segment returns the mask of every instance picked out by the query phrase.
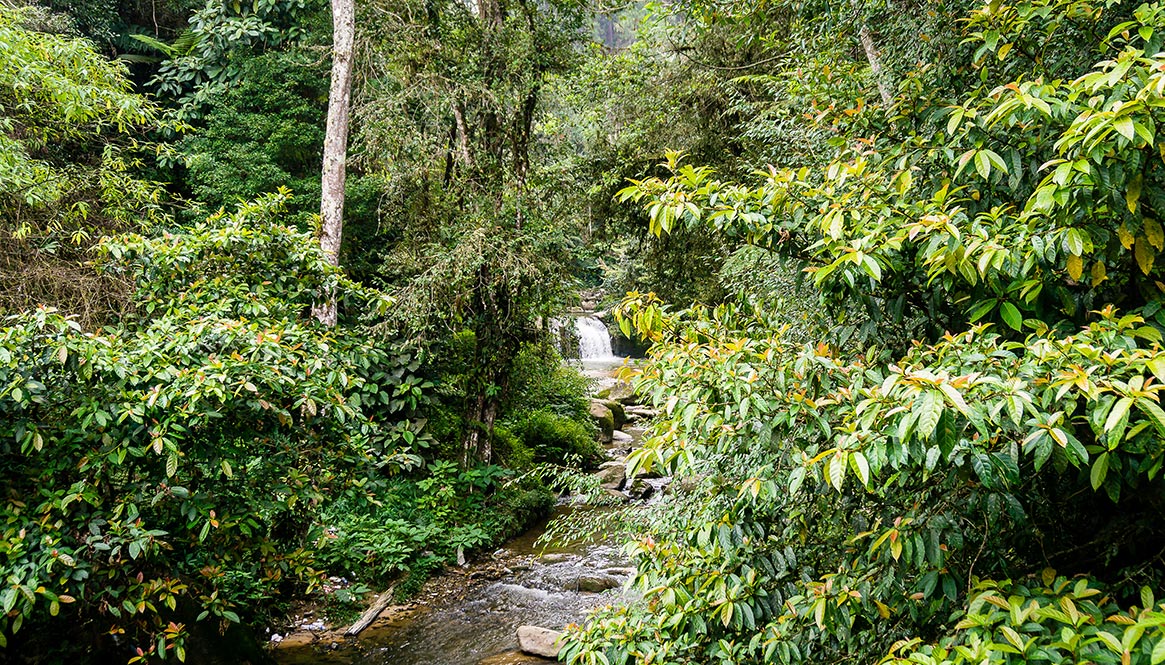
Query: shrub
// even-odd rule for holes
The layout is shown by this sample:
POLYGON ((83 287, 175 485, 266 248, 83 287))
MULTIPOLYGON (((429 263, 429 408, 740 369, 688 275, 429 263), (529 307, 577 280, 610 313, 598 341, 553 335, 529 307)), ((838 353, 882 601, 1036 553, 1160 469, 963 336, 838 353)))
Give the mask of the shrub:
POLYGON ((313 298, 325 288, 338 287, 341 299, 374 306, 379 297, 345 281, 326 261, 313 237, 274 222, 280 200, 273 198, 160 239, 131 235, 108 240, 102 247, 106 269, 132 281, 143 317, 90 334, 71 319, 45 308, 3 320, 0 330, 0 434, 0 473, 6 484, 0 499, 0 574, 9 586, 0 592, 0 645, 16 636, 23 641, 52 631, 21 629, 22 625, 52 623, 66 605, 73 617, 113 626, 126 643, 153 655, 181 655, 189 619, 208 619, 223 627, 265 612, 288 593, 312 588, 321 580, 313 550, 318 513, 326 498, 359 492, 367 477, 419 461, 407 448, 418 439, 415 426, 399 427, 422 399, 422 382, 410 373, 413 361, 346 329, 326 330, 306 317, 313 298))
POLYGON ((603 458, 603 453, 595 439, 593 429, 575 420, 547 411, 535 411, 527 416, 516 428, 518 434, 525 445, 532 451, 536 462, 548 462, 561 463, 565 460, 576 460, 584 466, 594 465, 603 458))

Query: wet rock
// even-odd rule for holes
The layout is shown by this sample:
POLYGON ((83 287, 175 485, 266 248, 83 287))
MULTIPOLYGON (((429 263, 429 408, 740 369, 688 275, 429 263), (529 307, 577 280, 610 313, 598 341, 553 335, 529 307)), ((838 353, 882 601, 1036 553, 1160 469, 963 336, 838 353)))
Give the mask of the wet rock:
POLYGON ((576 584, 576 588, 579 592, 588 593, 597 593, 621 586, 621 581, 617 578, 611 575, 599 574, 589 574, 578 577, 576 584))
POLYGON ((541 561, 548 564, 564 562, 572 558, 571 555, 564 553, 548 553, 541 556, 541 561))
POLYGON ((622 431, 616 430, 612 433, 612 444, 625 446, 632 443, 634 439, 631 435, 622 431))
POLYGON ((590 405, 589 412, 600 428, 600 440, 604 442, 610 442, 615 429, 614 422, 614 417, 610 408, 600 401, 592 401, 590 405))
POLYGON ((603 571, 605 574, 625 578, 631 576, 636 572, 636 568, 624 567, 611 567, 613 568, 608 568, 603 571))
POLYGON ((630 384, 624 381, 619 381, 611 387, 599 393, 600 398, 619 402, 625 405, 630 405, 634 404, 639 400, 630 384))
POLYGON ((607 496, 615 498, 620 500, 626 502, 630 501, 630 497, 626 494, 616 489, 604 488, 604 492, 607 496))
POLYGON ((594 475, 599 478, 600 486, 606 489, 611 489, 618 490, 622 488, 625 482, 626 476, 626 467, 622 461, 610 461, 602 464, 599 469, 594 475))
POLYGON ((547 662, 544 658, 537 656, 533 656, 516 651, 511 651, 488 657, 479 661, 477 665, 542 665, 547 662))
POLYGON ((302 631, 290 633, 276 644, 277 648, 284 649, 291 649, 302 648, 313 643, 315 639, 315 635, 310 632, 302 631))
POLYGON ((520 650, 526 653, 550 658, 557 658, 560 648, 560 641, 563 636, 562 632, 535 626, 526 625, 517 628, 517 634, 520 650))
POLYGON ((639 500, 646 500, 652 497, 655 492, 655 487, 647 482, 642 478, 636 478, 627 486, 627 492, 632 499, 639 500))

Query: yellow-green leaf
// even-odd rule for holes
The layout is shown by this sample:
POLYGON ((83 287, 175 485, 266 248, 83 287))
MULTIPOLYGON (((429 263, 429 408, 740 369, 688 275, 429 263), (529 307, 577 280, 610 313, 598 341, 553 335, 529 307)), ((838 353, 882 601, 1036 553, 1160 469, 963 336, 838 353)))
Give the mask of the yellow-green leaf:
POLYGON ((1069 276, 1074 280, 1078 281, 1083 273, 1083 261, 1081 257, 1073 254, 1068 256, 1066 265, 1069 276))
POLYGON ((1129 183, 1128 189, 1126 191, 1126 203, 1128 208, 1131 213, 1136 213, 1139 198, 1140 198, 1142 187, 1142 177, 1139 173, 1129 183))
POLYGON ((1134 236, 1123 223, 1118 227, 1117 231, 1120 242, 1125 249, 1132 249, 1134 244, 1135 238, 1134 236))
POLYGON ((1105 265, 1101 261, 1096 261, 1093 265, 1091 271, 1091 286, 1095 287, 1104 282, 1107 278, 1105 265))
POLYGON ((1144 274, 1148 275, 1152 270, 1156 254, 1145 237, 1137 236, 1135 243, 1134 253, 1138 264, 1144 274))
POLYGON ((1143 221, 1143 230, 1150 243, 1158 250, 1165 248, 1165 231, 1160 223, 1153 219, 1145 217, 1143 221))

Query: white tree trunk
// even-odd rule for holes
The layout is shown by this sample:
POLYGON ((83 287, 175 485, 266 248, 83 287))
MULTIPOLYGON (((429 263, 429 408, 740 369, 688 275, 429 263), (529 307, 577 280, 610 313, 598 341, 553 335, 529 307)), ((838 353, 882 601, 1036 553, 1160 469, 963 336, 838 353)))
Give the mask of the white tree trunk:
POLYGON ((859 29, 859 38, 875 79, 885 109, 889 111, 893 104, 893 97, 882 73, 882 69, 873 37, 863 21, 859 29))
MULTIPOLYGON (((355 6, 354 0, 331 0, 333 20, 333 43, 332 68, 322 169, 321 228, 320 245, 329 262, 338 266, 343 224, 343 212, 345 192, 346 158, 349 129, 349 114, 353 65, 355 6)), ((336 300, 333 292, 325 301, 313 307, 313 315, 324 325, 335 325, 337 318, 336 300)))

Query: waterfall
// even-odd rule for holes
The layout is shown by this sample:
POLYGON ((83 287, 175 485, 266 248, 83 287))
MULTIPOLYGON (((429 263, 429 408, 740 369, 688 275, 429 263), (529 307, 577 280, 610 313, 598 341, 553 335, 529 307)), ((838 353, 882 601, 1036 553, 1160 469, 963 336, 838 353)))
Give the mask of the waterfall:
POLYGON ((602 321, 596 318, 587 316, 580 316, 575 319, 575 325, 579 340, 579 356, 582 361, 617 360, 613 353, 610 333, 602 321))

